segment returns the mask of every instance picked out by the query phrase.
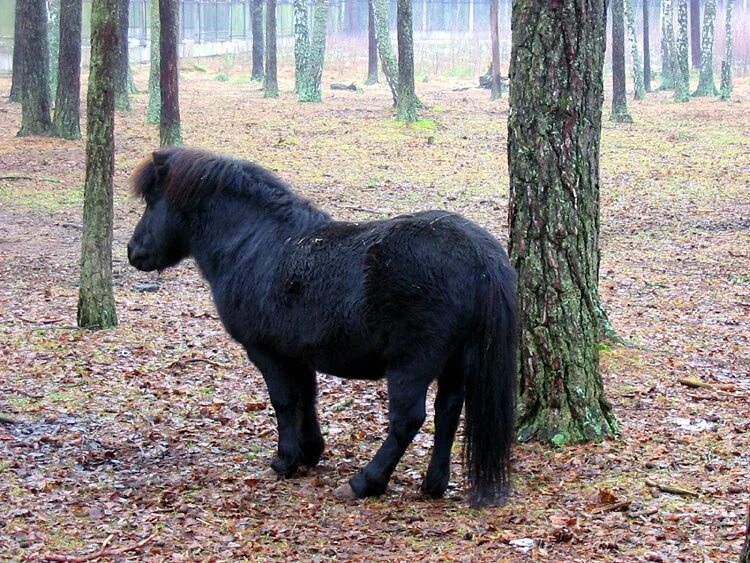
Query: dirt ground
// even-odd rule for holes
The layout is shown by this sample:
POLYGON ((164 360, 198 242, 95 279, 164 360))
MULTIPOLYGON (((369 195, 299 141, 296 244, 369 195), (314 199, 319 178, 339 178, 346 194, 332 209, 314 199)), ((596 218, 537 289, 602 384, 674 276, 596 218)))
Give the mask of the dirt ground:
MULTIPOLYGON (((191 261, 159 276, 140 273, 127 265, 125 246, 142 206, 128 196, 127 179, 136 164, 158 146, 158 130, 144 124, 147 93, 133 95, 133 112, 117 114, 114 256, 115 290, 119 327, 94 333, 75 329, 84 158, 82 142, 17 137, 21 107, 7 103, 8 78, 0 78, 0 393, 0 411, 16 420, 0 424, 0 560, 33 561, 52 555, 95 555, 102 547, 120 554, 109 558, 139 561, 734 561, 738 557, 750 491, 750 80, 738 78, 733 102, 697 98, 684 105, 672 102, 669 93, 652 93, 644 103, 631 102, 632 126, 604 122, 602 146, 602 293, 614 326, 636 347, 606 346, 602 352, 602 377, 623 431, 621 439, 557 450, 544 444, 519 444, 514 453, 514 494, 508 506, 473 512, 463 502, 458 444, 451 490, 438 502, 420 497, 418 487, 431 447, 431 417, 405 456, 385 497, 350 503, 335 500, 332 490, 368 461, 384 436, 386 398, 383 385, 321 377, 320 412, 328 449, 320 466, 298 478, 273 482, 259 478, 275 450, 275 423, 262 380, 218 322, 207 288, 191 261), (679 379, 693 378, 705 386, 685 386, 679 379), (660 485, 684 489, 678 494, 658 489, 660 485)), ((298 104, 291 93, 291 77, 282 71, 280 100, 264 100, 258 85, 234 71, 220 82, 218 63, 185 64, 180 84, 185 142, 258 162, 277 171, 316 203, 342 219, 363 220, 434 207, 459 211, 505 239, 507 199, 506 126, 508 98, 495 103, 471 81, 445 78, 418 84, 423 120, 408 128, 392 121, 387 86, 378 85, 356 92, 325 92, 324 104, 298 104)), ((144 93, 148 72, 138 69, 135 82, 144 93)), ((354 74, 324 78, 341 82, 362 79, 354 74)))

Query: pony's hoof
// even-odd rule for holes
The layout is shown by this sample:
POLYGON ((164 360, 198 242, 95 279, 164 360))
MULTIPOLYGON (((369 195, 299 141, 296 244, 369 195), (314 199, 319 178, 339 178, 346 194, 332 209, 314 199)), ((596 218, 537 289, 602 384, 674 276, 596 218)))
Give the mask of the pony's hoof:
POLYGON ((356 500, 358 497, 353 489, 349 483, 345 483, 337 488, 334 492, 334 496, 338 499, 343 500, 356 500))
POLYGON ((261 479, 272 480, 278 480, 281 476, 274 469, 270 467, 260 473, 259 476, 261 479))

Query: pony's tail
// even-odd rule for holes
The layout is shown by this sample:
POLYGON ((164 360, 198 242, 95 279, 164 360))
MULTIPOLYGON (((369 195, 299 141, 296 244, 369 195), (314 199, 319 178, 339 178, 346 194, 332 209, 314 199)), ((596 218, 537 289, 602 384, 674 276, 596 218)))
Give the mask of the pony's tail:
POLYGON ((515 435, 514 417, 516 396, 516 342, 517 320, 515 289, 515 275, 510 267, 494 265, 488 268, 480 284, 474 328, 464 348, 465 423, 464 464, 468 487, 469 502, 473 507, 504 504, 510 495, 510 464, 511 448, 515 435))

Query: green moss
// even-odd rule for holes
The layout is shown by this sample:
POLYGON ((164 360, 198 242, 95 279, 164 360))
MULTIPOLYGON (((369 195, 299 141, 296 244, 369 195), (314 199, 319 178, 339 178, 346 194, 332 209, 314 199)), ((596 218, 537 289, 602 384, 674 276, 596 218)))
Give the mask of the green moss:
POLYGON ((566 432, 562 432, 553 436, 550 440, 551 444, 558 448, 561 448, 568 444, 570 440, 570 434, 566 432))

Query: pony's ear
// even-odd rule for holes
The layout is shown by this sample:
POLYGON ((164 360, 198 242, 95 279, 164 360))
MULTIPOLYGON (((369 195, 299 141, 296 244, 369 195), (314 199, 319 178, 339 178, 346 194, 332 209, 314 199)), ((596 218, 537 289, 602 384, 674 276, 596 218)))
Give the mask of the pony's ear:
POLYGON ((167 176, 168 168, 168 161, 173 151, 168 148, 166 149, 162 149, 152 152, 152 161, 154 165, 156 175, 159 179, 163 179, 167 176))

